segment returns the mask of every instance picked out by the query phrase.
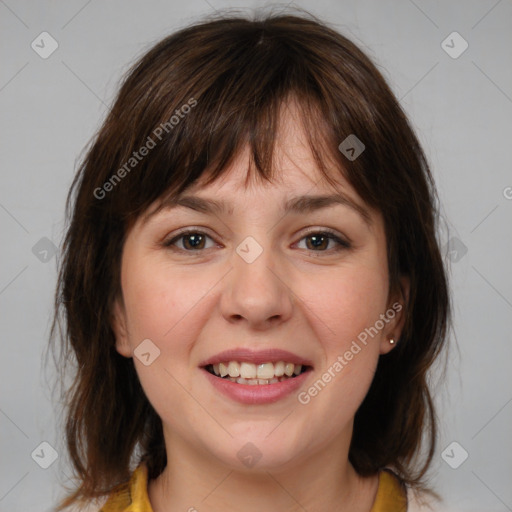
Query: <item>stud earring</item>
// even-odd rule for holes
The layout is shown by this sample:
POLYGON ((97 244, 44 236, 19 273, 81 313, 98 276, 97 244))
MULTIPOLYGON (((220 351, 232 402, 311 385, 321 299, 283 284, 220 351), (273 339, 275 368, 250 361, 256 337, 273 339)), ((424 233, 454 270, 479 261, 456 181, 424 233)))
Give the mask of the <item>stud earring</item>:
POLYGON ((390 337, 389 342, 391 345, 395 344, 395 341, 392 337, 391 339, 390 337))

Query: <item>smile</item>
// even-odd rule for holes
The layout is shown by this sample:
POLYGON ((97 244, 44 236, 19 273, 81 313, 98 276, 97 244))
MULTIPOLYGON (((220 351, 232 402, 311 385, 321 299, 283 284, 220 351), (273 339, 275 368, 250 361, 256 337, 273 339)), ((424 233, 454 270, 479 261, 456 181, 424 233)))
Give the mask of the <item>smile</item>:
POLYGON ((248 362, 229 361, 208 365, 204 368, 211 374, 238 384, 253 385, 251 386, 275 384, 295 377, 307 371, 309 367, 304 365, 281 361, 256 364, 248 362))

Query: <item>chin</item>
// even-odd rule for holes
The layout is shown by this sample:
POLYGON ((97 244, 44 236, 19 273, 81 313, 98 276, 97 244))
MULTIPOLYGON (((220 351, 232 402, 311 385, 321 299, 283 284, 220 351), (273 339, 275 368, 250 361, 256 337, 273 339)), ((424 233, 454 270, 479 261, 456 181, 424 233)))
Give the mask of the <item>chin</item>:
POLYGON ((272 428, 259 432, 252 432, 252 434, 236 435, 228 441, 225 445, 212 447, 212 452, 215 457, 223 461, 228 466, 239 471, 247 471, 251 472, 270 471, 283 467, 294 460, 300 450, 290 437, 285 436, 286 431, 276 432, 269 434, 276 425, 274 424, 272 428))

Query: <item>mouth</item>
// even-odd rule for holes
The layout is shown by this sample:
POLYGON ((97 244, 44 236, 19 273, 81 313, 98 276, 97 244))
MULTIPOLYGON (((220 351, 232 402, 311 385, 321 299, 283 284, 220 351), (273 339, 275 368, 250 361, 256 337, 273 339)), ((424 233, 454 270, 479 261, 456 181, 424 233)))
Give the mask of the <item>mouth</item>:
POLYGON ((262 386, 276 384, 289 380, 294 379, 303 374, 312 370, 312 366, 284 361, 270 361, 257 364, 243 361, 230 360, 213 364, 208 364, 202 367, 212 375, 220 379, 227 380, 234 383, 252 386, 262 386))
POLYGON ((201 362, 199 366, 203 374, 216 391, 233 401, 247 405, 264 405, 287 399, 302 386, 304 386, 313 368, 313 361, 300 356, 289 351, 275 348, 269 348, 261 350, 252 350, 245 347, 240 347, 223 351, 201 362))

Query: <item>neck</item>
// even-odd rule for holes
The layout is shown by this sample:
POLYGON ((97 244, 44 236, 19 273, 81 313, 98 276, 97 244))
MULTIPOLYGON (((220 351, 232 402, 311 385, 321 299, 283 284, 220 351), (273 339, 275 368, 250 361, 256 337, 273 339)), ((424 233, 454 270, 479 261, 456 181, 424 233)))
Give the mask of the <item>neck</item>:
POLYGON ((340 448, 349 444, 341 441, 339 446, 328 445, 313 454, 306 454, 301 460, 295 459, 278 467, 263 467, 257 470, 258 464, 250 469, 241 470, 228 466, 206 452, 198 451, 196 446, 166 436, 167 466, 158 478, 149 482, 148 489, 149 498, 154 512, 199 511, 206 508, 211 512, 223 512, 243 506, 244 512, 276 511, 301 512, 305 510, 347 512, 369 512, 375 499, 378 483, 378 476, 364 478, 359 476, 348 461, 348 451, 340 448))

